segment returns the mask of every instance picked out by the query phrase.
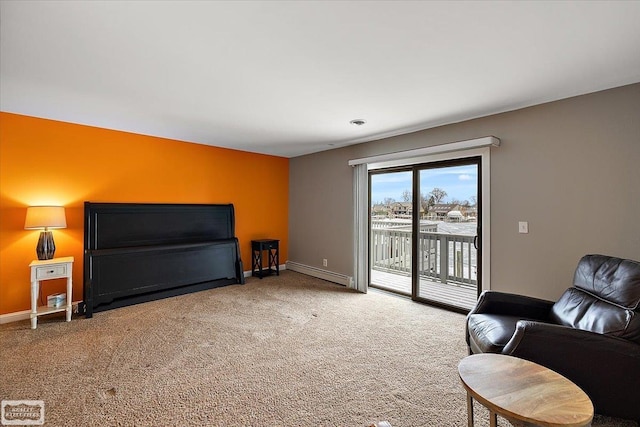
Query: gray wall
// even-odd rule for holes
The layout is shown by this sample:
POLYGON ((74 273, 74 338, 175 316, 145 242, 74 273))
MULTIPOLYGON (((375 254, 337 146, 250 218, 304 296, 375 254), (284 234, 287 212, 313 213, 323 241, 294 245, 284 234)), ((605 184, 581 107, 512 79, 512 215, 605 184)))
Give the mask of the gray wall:
POLYGON ((323 258, 329 259, 327 270, 352 276, 353 261, 352 248, 352 169, 346 163, 352 159, 491 135, 501 138, 502 146, 491 151, 491 289, 555 299, 570 285, 577 260, 586 253, 600 253, 640 260, 640 84, 627 86, 377 141, 290 159, 289 260, 321 268, 323 258), (529 234, 518 234, 518 220, 529 221, 529 234))

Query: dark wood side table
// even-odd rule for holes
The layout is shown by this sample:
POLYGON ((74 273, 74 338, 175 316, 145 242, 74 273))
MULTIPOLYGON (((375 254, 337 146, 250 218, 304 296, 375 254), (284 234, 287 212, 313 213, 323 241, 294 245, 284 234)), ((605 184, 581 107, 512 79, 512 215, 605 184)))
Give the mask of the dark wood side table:
POLYGON ((252 275, 261 278, 274 273, 279 276, 279 240, 271 239, 264 239, 260 240, 251 240, 252 248, 252 275), (268 266, 265 270, 263 267, 263 254, 266 250, 267 254, 268 266))

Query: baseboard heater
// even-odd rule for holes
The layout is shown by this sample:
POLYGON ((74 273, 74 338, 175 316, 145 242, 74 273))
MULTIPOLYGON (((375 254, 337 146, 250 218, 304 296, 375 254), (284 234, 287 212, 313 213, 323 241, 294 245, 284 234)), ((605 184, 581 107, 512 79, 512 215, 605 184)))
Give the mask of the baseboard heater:
POLYGON ((343 285, 351 288, 353 284, 353 277, 349 276, 314 267, 290 261, 286 261, 286 269, 309 275, 318 278, 343 285))

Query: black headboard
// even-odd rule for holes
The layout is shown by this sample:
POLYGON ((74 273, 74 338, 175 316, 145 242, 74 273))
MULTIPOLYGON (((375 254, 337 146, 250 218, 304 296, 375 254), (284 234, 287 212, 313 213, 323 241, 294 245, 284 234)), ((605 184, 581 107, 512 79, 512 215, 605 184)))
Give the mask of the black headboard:
POLYGON ((156 204, 100 203, 85 202, 84 265, 84 296, 83 307, 88 318, 93 312, 235 283, 244 283, 244 279, 238 241, 235 236, 234 207, 230 204, 156 204))

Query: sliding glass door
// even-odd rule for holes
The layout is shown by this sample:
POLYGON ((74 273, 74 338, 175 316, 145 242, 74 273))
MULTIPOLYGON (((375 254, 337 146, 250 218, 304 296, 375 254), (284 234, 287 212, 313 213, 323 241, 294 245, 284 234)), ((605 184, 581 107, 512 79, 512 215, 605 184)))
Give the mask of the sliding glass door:
POLYGON ((417 169, 420 202, 424 210, 417 239, 417 251, 418 267, 415 298, 465 309, 472 308, 477 299, 479 274, 479 249, 480 213, 479 176, 480 164, 479 159, 421 165, 417 169))
POLYGON ((370 286, 409 295, 414 299, 463 310, 471 309, 475 302, 480 288, 481 249, 481 166, 480 157, 415 165, 401 169, 383 169, 370 172, 370 286))
POLYGON ((412 295, 412 245, 414 208, 412 194, 413 170, 398 170, 370 174, 370 285, 406 295, 412 295))

